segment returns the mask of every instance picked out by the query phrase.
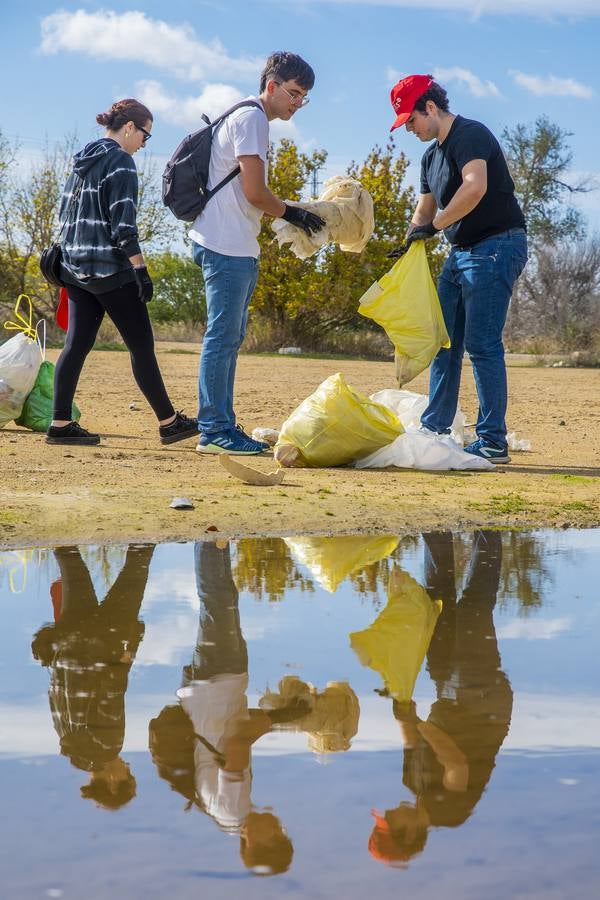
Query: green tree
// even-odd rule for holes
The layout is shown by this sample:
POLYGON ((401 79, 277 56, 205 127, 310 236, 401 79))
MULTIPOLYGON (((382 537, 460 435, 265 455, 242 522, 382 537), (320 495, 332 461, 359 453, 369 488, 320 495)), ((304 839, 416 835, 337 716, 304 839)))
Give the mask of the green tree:
POLYGON ((576 194, 589 191, 592 187, 589 181, 583 179, 572 185, 565 180, 572 161, 572 152, 567 142, 572 134, 541 115, 533 125, 518 124, 513 128, 505 128, 501 135, 508 162, 515 185, 515 191, 526 219, 530 238, 550 242, 563 238, 581 238, 585 232, 581 214, 567 204, 570 198, 576 194))
POLYGON ((206 303, 203 283, 200 270, 193 260, 170 251, 147 255, 148 269, 154 283, 154 296, 148 308, 151 319, 158 323, 188 322, 195 326, 206 324, 206 303))

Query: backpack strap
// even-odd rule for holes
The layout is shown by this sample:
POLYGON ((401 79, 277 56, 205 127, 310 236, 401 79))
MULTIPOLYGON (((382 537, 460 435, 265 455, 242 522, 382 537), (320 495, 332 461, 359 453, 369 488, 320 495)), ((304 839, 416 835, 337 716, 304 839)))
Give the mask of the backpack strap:
MULTIPOLYGON (((213 136, 216 130, 228 116, 237 110, 244 107, 256 107, 264 112, 262 105, 253 100, 244 100, 236 103, 214 121, 211 125, 213 136)), ((220 182, 211 190, 206 192, 207 202, 211 198, 228 183, 240 173, 239 164, 220 182)))

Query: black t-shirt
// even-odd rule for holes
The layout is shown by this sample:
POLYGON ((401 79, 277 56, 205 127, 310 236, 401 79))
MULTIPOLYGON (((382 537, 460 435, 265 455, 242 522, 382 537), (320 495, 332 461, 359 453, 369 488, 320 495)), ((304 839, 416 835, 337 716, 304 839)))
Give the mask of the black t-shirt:
POLYGON ((440 210, 445 209, 462 184, 462 170, 466 164, 476 159, 484 159, 487 164, 487 191, 474 210, 444 230, 447 239, 452 245, 470 246, 485 238, 515 227, 525 228, 525 220, 514 193, 514 184, 499 143, 489 129, 479 122, 456 116, 445 140, 441 144, 436 141, 429 147, 423 156, 421 166, 421 194, 432 193, 440 210))

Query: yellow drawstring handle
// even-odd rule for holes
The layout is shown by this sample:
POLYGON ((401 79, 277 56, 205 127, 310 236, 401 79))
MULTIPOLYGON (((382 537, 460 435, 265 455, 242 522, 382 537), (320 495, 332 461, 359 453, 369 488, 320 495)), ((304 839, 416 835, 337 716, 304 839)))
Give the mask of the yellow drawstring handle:
POLYGON ((14 311, 15 321, 7 321, 3 324, 5 329, 23 332, 26 336, 32 340, 36 340, 37 336, 36 331, 32 324, 33 320, 33 309, 31 300, 29 296, 25 294, 20 294, 17 300, 14 311), (23 315, 20 311, 21 300, 26 300, 29 306, 28 311, 28 315, 23 315))

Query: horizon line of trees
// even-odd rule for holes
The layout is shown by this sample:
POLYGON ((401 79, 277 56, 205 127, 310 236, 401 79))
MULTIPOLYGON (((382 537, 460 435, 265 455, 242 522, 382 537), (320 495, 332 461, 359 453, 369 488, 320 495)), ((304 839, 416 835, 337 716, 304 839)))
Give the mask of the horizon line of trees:
MULTIPOLYGON (((374 146, 362 163, 352 163, 346 171, 371 193, 375 206, 375 231, 361 254, 343 253, 332 244, 305 261, 299 260, 286 248, 279 249, 266 216, 260 233, 261 257, 260 278, 252 301, 251 349, 263 350, 291 344, 314 350, 358 349, 366 355, 385 355, 392 350, 386 336, 356 312, 360 295, 391 267, 386 254, 404 238, 417 200, 414 189, 406 184, 407 156, 396 153, 392 138, 385 147, 374 146)), ((534 123, 503 130, 501 139, 528 227, 531 258, 514 292, 505 335, 510 349, 549 346, 567 350, 586 350, 600 347, 600 235, 587 233, 583 216, 571 205, 573 196, 596 188, 588 179, 570 184, 568 174, 572 160, 568 133, 542 115, 534 123)), ((7 313, 21 292, 31 296, 36 315, 53 321, 59 290, 47 285, 38 270, 39 253, 56 238, 59 200, 77 142, 73 134, 53 148, 45 147, 41 161, 24 174, 17 165, 19 145, 9 143, 0 129, 0 308, 7 313)), ((176 249, 188 243, 185 224, 175 221, 161 203, 158 175, 150 158, 139 171, 139 234, 155 285, 155 297, 149 307, 152 320, 162 326, 184 323, 191 338, 197 336, 207 317, 201 275, 190 254, 176 249)), ((303 154, 292 140, 282 139, 270 154, 268 175, 271 189, 284 199, 299 200, 310 195, 310 187, 328 157, 323 149, 303 154)), ((431 270, 435 280, 448 253, 448 244, 442 239, 427 244, 431 270)))

